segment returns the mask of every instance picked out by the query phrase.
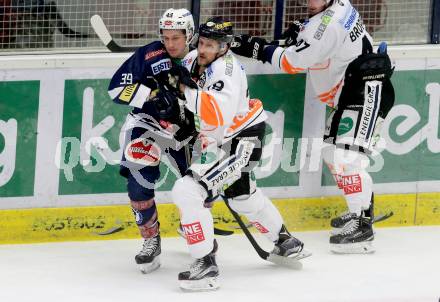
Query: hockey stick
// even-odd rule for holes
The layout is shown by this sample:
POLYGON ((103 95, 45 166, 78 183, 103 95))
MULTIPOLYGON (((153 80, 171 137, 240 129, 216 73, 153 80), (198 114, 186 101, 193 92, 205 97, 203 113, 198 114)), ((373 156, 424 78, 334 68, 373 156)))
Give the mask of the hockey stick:
MULTIPOLYGON (((274 40, 270 42, 267 43, 267 45, 280 46, 285 46, 285 40, 283 39, 279 40, 274 40)), ((234 41, 232 42, 231 43, 231 48, 239 47, 241 45, 240 42, 236 42, 234 41)))
POLYGON ((297 260, 310 256, 311 254, 304 253, 299 255, 295 257, 285 257, 270 253, 261 248, 244 223, 238 213, 237 213, 231 208, 227 199, 222 196, 223 199, 226 205, 233 216, 257 253, 262 259, 273 263, 278 265, 287 267, 298 270, 302 268, 303 264, 297 260))
MULTIPOLYGON (((179 112, 179 116, 180 122, 184 123, 186 118, 185 113, 185 101, 179 98, 178 97, 179 112)), ((188 144, 185 144, 184 147, 186 165, 188 168, 191 164, 191 153, 188 144)), ((231 230, 225 230, 214 227, 214 235, 227 236, 231 235, 235 232, 231 230)), ((183 237, 183 234, 181 234, 178 229, 179 234, 183 237)))
POLYGON ((392 216, 393 216, 394 213, 391 210, 391 212, 384 214, 380 214, 375 216, 373 220, 373 224, 374 223, 380 222, 386 220, 392 216))
POLYGON ((98 36, 104 45, 112 52, 120 53, 121 52, 131 52, 135 51, 138 47, 124 47, 119 45, 114 41, 102 19, 99 15, 93 15, 90 20, 92 26, 95 32, 98 36))

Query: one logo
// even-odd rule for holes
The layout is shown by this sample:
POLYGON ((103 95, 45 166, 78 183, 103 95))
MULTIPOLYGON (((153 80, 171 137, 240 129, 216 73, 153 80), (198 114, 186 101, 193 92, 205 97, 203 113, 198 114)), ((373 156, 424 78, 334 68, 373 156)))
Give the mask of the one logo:
POLYGON ((253 59, 257 59, 258 55, 258 51, 260 46, 258 43, 255 43, 254 46, 252 56, 253 59))
POLYGON ((165 26, 169 26, 173 25, 173 21, 169 20, 168 20, 164 22, 165 26))
POLYGON ((342 184, 345 196, 346 195, 348 195, 356 193, 362 192, 362 186, 361 179, 359 175, 360 174, 354 174, 356 175, 342 176, 342 184))
POLYGON ((264 234, 269 232, 265 227, 258 222, 251 222, 254 227, 261 233, 264 234))
POLYGON ((188 57, 190 58, 184 59, 181 61, 181 65, 185 67, 189 65, 193 62, 193 57, 188 57))
POLYGON ((327 27, 330 23, 334 14, 334 11, 332 10, 327 10, 322 17, 320 25, 319 25, 317 30, 314 35, 314 37, 316 40, 320 40, 322 37, 327 27))
POLYGON ((157 50, 146 53, 145 58, 145 60, 148 60, 160 55, 166 53, 166 50, 162 49, 158 49, 160 50, 157 50))
POLYGON ((138 85, 138 83, 135 84, 126 86, 121 93, 119 97, 120 100, 124 102, 130 102, 132 98, 132 97, 136 91, 136 89, 138 85))
POLYGON ((198 243, 205 240, 204 234, 200 222, 194 222, 196 223, 188 224, 182 224, 182 228, 186 236, 187 242, 190 245, 198 243))
POLYGON ((171 60, 168 58, 159 61, 151 65, 152 71, 154 75, 156 75, 165 70, 170 70, 171 68, 171 60))
POLYGON ((127 160, 132 162, 137 163, 148 166, 157 166, 160 161, 160 148, 155 144, 149 141, 144 138, 138 138, 129 143, 126 148, 124 153, 127 160))
POLYGON ((350 132, 353 127, 353 120, 349 117, 344 117, 340 122, 338 128, 337 136, 343 135, 349 132, 350 132))
POLYGON ((347 21, 344 25, 344 28, 347 30, 349 30, 352 26, 354 22, 355 21, 357 16, 357 12, 355 8, 353 7, 350 15, 347 21))
POLYGON ((336 182, 339 189, 343 189, 343 185, 342 176, 339 174, 333 174, 333 176, 336 182))
POLYGON ((132 208, 132 210, 135 216, 136 223, 137 225, 141 225, 143 220, 143 216, 141 212, 137 210, 132 208))

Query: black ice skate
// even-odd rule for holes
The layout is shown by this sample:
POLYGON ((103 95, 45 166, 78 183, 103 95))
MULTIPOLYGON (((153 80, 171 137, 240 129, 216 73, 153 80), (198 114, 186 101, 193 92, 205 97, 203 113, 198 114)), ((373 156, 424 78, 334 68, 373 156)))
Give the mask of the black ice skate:
POLYGON ((196 259, 191 265, 189 271, 181 272, 178 276, 179 284, 182 290, 189 291, 206 291, 215 290, 219 288, 219 284, 217 279, 219 275, 218 267, 216 263, 215 256, 218 246, 216 240, 214 240, 214 247, 212 252, 202 258, 196 259))
POLYGON ((288 266, 295 269, 302 269, 302 264, 296 260, 299 260, 311 256, 310 252, 304 249, 304 244, 298 239, 292 236, 288 231, 283 224, 279 234, 279 239, 275 244, 274 248, 270 254, 268 260, 277 264, 282 265, 288 266))
POLYGON ((359 254, 370 253, 374 252, 374 248, 372 244, 374 237, 374 233, 372 225, 372 220, 368 217, 364 217, 362 214, 360 217, 356 215, 356 216, 346 223, 339 233, 331 236, 330 239, 331 251, 335 253, 346 254, 359 254))
POLYGON ((139 266, 142 273, 146 274, 152 272, 160 267, 160 261, 159 256, 161 253, 161 242, 160 233, 154 237, 145 239, 143 245, 142 249, 135 257, 136 262, 139 266))
MULTIPOLYGON (((344 227, 353 219, 357 217, 355 213, 346 212, 341 215, 332 219, 331 220, 330 225, 334 228, 331 232, 332 236, 338 234, 343 231, 344 227)), ((374 194, 372 194, 370 205, 370 206, 367 210, 363 210, 362 213, 363 216, 369 218, 373 223, 374 221, 374 194)))

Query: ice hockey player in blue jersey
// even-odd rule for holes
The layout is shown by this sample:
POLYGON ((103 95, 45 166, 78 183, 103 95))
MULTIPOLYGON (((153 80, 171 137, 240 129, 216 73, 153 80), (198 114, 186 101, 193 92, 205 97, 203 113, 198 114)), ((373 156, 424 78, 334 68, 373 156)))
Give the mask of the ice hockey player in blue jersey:
POLYGON ((155 185, 160 176, 159 163, 164 160, 170 169, 178 176, 183 175, 187 168, 188 151, 183 146, 192 135, 194 130, 192 114, 179 105, 177 90, 173 89, 172 78, 168 75, 173 64, 180 64, 180 60, 188 53, 190 42, 194 34, 194 22, 191 13, 186 9, 171 9, 166 11, 160 19, 159 26, 160 41, 155 41, 138 49, 130 58, 126 60, 113 76, 109 88, 109 94, 115 103, 131 106, 133 108, 124 125, 125 141, 120 168, 120 174, 127 179, 127 189, 136 223, 144 240, 142 250, 136 255, 135 260, 143 273, 148 273, 160 267, 161 242, 157 209, 155 203, 155 185))

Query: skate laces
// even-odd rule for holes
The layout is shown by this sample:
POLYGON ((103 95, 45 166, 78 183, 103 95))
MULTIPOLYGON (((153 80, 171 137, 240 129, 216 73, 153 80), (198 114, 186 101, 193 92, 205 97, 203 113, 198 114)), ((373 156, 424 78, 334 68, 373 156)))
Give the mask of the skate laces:
POLYGON ((343 229, 340 235, 347 235, 352 233, 359 228, 359 223, 360 223, 358 218, 356 218, 351 220, 347 223, 347 224, 343 229))
POLYGON ((203 266, 205 262, 204 258, 199 258, 201 259, 196 259, 196 261, 191 264, 190 269, 190 275, 192 276, 200 271, 200 270, 203 266))
POLYGON ((353 213, 349 212, 346 212, 344 213, 340 216, 341 220, 346 220, 352 217, 353 213))
POLYGON ((145 239, 143 245, 143 247, 141 253, 147 255, 152 255, 155 251, 156 250, 158 241, 157 236, 156 237, 148 238, 145 239))

